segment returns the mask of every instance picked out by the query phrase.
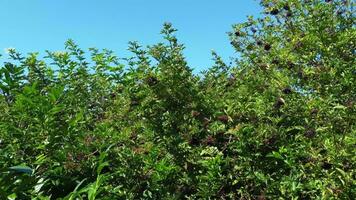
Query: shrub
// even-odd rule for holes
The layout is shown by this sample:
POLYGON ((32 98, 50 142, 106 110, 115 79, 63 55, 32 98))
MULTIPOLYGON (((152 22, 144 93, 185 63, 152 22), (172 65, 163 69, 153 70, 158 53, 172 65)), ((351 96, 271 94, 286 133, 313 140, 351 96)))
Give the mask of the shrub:
POLYGON ((260 18, 249 17, 247 22, 234 25, 229 35, 233 46, 239 54, 236 62, 228 65, 213 51, 214 66, 198 75, 193 73, 182 53, 184 46, 178 42, 171 24, 165 23, 161 33, 165 41, 145 48, 132 41, 129 47, 134 56, 127 59, 119 59, 110 51, 91 48, 89 56, 71 40, 66 41, 64 52, 48 52, 44 61, 34 53, 24 57, 13 49, 8 50, 10 58, 0 69, 0 171, 0 199, 236 199, 355 199, 355 101, 356 95, 354 87, 356 70, 354 61, 355 37, 353 1, 261 0, 264 12, 260 18))

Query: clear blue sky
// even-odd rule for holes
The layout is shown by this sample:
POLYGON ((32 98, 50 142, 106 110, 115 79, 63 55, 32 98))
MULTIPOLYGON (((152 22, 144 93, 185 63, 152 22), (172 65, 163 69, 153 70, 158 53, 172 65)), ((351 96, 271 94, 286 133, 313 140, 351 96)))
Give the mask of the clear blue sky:
POLYGON ((71 37, 84 49, 91 47, 112 49, 120 58, 128 55, 127 47, 129 41, 138 41, 145 46, 161 41, 159 33, 164 22, 171 22, 179 31, 177 35, 179 40, 185 44, 186 48, 185 52, 189 65, 197 71, 208 68, 212 64, 211 57, 211 49, 215 50, 227 60, 234 55, 234 51, 229 43, 227 33, 231 28, 232 24, 245 21, 247 15, 259 15, 260 9, 257 0, 0 0, 0 17, 1 21, 0 36, 0 51, 5 57, 3 49, 12 47, 23 53, 34 52, 43 52, 47 50, 55 51, 64 49, 64 42, 71 37))

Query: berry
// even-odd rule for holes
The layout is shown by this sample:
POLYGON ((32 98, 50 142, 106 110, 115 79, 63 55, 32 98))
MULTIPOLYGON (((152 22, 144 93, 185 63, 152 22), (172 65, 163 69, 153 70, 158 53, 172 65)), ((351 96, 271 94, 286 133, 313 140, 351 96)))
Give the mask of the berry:
POLYGON ((225 123, 227 123, 229 119, 230 118, 226 115, 221 115, 223 116, 219 116, 217 119, 222 122, 225 123))
POLYGON ((277 146, 278 141, 278 137, 275 135, 271 136, 273 137, 267 138, 263 141, 263 145, 261 151, 265 153, 271 152, 272 151, 278 148, 278 144, 277 146))
POLYGON ((304 133, 305 137, 310 138, 314 137, 316 135, 316 131, 313 129, 309 129, 304 133))
POLYGON ((273 15, 277 15, 279 12, 280 11, 276 8, 275 8, 269 12, 271 13, 269 14, 273 15))
POLYGON ((270 146, 271 145, 275 145, 277 142, 277 138, 278 140, 277 136, 273 135, 272 137, 268 138, 263 141, 264 145, 270 146))
POLYGON ((214 143, 216 142, 214 137, 210 135, 202 142, 205 144, 209 146, 216 144, 214 143))
POLYGON ((260 64, 260 69, 265 70, 269 69, 269 65, 264 63, 262 64, 260 64))
POLYGON ((289 69, 291 69, 295 67, 295 64, 293 62, 289 61, 287 63, 289 69))
POLYGON ((350 99, 346 102, 346 107, 350 108, 351 109, 352 109, 354 105, 354 101, 350 99))
POLYGON ((275 59, 274 60, 273 59, 271 63, 275 65, 278 65, 279 64, 279 60, 275 59))
POLYGON ((111 99, 112 98, 115 98, 116 96, 116 92, 115 94, 114 92, 110 94, 111 99))
MULTIPOLYGON (((294 48, 296 49, 300 49, 299 48, 303 47, 303 43, 300 41, 299 41, 295 44, 294 48)), ((303 35, 302 37, 304 37, 303 35)))
POLYGON ((326 170, 328 170, 332 168, 332 164, 327 162, 323 162, 321 167, 326 170))
POLYGON ((135 106, 139 105, 139 102, 135 100, 132 100, 130 104, 130 106, 135 106))
POLYGON ((199 145, 199 139, 195 137, 194 138, 193 136, 189 142, 190 145, 194 146, 199 145))
POLYGON ((351 163, 347 161, 344 161, 343 164, 343 169, 347 171, 351 169, 352 169, 351 163))
POLYGON ((153 86, 157 84, 158 82, 157 78, 156 78, 152 76, 151 76, 147 78, 147 83, 149 86, 153 86))
POLYGON ((285 94, 288 94, 292 93, 292 89, 288 87, 285 88, 281 91, 285 94))
POLYGON ((271 45, 269 44, 265 44, 264 46, 264 50, 269 51, 271 49, 271 45))
POLYGON ((289 11, 290 10, 290 6, 287 4, 286 3, 283 7, 284 9, 289 11))
POLYGON ((193 116, 191 117, 198 117, 201 113, 197 111, 192 111, 191 115, 193 116))
POLYGON ((133 141, 137 140, 138 136, 137 132, 133 131, 132 131, 129 138, 131 138, 129 139, 133 141))
POLYGON ((288 11, 290 12, 287 12, 286 17, 291 17, 293 15, 292 12, 288 11))
POLYGON ((263 44, 263 42, 259 40, 257 42, 256 40, 256 44, 259 46, 262 46, 263 44))
POLYGON ((312 109, 310 113, 313 115, 317 115, 319 111, 319 110, 315 108, 313 109, 312 109))

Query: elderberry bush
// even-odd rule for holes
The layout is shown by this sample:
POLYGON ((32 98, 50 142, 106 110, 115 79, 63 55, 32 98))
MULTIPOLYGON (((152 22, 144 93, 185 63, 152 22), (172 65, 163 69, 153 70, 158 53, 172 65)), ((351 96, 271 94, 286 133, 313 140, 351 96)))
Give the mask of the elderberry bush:
POLYGON ((184 47, 175 36, 176 31, 171 24, 165 23, 162 30, 163 42, 145 47, 135 42, 130 43, 129 49, 134 56, 126 59, 120 59, 111 51, 92 48, 87 51, 82 50, 74 41, 68 39, 63 52, 49 52, 44 59, 33 53, 25 56, 13 49, 9 49, 7 61, 0 65, 0 199, 202 199, 355 199, 356 91, 355 43, 356 39, 354 1, 348 0, 323 1, 319 0, 262 0, 263 12, 258 18, 251 16, 243 23, 233 25, 229 35, 232 45, 238 54, 233 62, 228 64, 213 51, 214 66, 198 74, 194 74, 182 54, 184 47))

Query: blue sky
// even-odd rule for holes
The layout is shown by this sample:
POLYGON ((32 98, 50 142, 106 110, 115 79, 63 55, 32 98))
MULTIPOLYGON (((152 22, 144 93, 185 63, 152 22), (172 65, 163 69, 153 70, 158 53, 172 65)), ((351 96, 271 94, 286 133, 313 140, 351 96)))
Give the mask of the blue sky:
POLYGON ((129 41, 138 41, 143 45, 153 44, 162 40, 159 34, 164 22, 171 22, 179 31, 177 35, 179 40, 186 45, 185 55, 190 66, 197 71, 205 69, 212 65, 211 56, 211 50, 217 51, 225 60, 234 55, 234 51, 230 44, 226 33, 231 30, 231 24, 245 21, 247 15, 259 15, 260 9, 257 0, 99 0, 60 0, 56 1, 42 0, 0 0, 0 17, 1 21, 0 36, 0 46, 1 54, 5 54, 3 49, 12 47, 23 53, 34 52, 42 53, 46 50, 56 51, 64 49, 64 42, 69 38, 74 39, 81 48, 86 49, 90 47, 105 48, 113 50, 120 58, 128 55, 127 47, 129 41))

